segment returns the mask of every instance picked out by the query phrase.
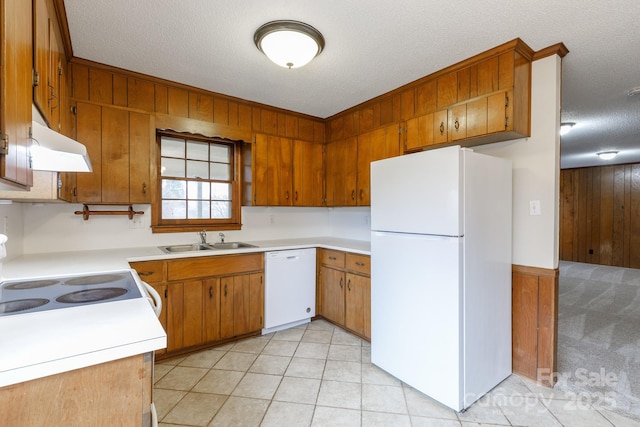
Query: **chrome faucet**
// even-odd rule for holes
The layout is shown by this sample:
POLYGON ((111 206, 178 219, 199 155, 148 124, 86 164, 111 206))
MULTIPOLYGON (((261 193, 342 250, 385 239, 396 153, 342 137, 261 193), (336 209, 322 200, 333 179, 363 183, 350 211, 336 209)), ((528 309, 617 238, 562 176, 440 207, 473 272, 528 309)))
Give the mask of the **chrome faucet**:
POLYGON ((220 232, 219 234, 220 240, 221 238, 221 243, 224 243, 225 237, 224 233, 220 232))
POLYGON ((201 232, 198 232, 199 238, 200 236, 201 242, 202 244, 206 244, 207 235, 206 234, 206 230, 203 229, 201 232))

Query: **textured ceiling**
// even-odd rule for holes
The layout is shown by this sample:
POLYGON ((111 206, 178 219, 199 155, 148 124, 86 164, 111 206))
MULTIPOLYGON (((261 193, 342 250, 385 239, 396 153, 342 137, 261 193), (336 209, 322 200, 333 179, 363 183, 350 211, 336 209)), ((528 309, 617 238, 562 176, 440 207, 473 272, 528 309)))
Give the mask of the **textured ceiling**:
POLYGON ((640 86, 640 38, 637 20, 640 16, 640 2, 636 0, 617 0, 606 2, 599 0, 483 0, 406 0, 402 2, 351 0, 246 0, 241 2, 201 0, 64 0, 74 56, 198 87, 212 91, 324 118, 500 44, 518 37, 536 51, 562 41, 571 52, 563 59, 562 121, 577 122, 572 132, 562 138, 562 167, 573 167, 603 164, 594 153, 605 150, 620 150, 615 163, 640 162, 640 94, 630 98, 626 93, 633 87, 640 86), (290 70, 273 65, 253 44, 253 34, 260 25, 275 19, 290 19, 306 22, 322 32, 326 40, 325 50, 306 67, 290 70))

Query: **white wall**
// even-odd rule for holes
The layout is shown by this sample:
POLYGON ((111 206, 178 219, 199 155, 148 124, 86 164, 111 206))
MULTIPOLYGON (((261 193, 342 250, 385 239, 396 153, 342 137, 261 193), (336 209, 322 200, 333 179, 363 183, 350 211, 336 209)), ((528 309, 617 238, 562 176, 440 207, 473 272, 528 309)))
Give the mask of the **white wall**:
POLYGON ((561 57, 554 55, 535 61, 532 65, 531 137, 523 139, 477 147, 475 151, 511 159, 513 164, 513 264, 535 267, 554 269, 558 267, 559 213, 559 202, 560 140, 559 133, 561 102, 561 57), (541 216, 529 216, 529 203, 533 200, 539 200, 541 205, 541 216))
POLYGON ((24 221, 23 222, 24 215, 23 204, 19 203, 14 203, 10 204, 0 204, 0 234, 5 234, 8 238, 6 245, 7 256, 5 262, 20 255, 23 253, 24 221))

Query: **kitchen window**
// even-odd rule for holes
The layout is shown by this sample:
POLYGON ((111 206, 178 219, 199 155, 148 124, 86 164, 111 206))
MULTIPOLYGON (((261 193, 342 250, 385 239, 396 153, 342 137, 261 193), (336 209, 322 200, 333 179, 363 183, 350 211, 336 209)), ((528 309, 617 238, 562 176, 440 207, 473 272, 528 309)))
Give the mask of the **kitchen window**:
POLYGON ((198 231, 205 229, 239 229, 241 225, 240 220, 240 183, 239 171, 240 143, 219 138, 206 138, 190 134, 170 133, 158 133, 158 177, 155 202, 152 217, 153 232, 198 231))

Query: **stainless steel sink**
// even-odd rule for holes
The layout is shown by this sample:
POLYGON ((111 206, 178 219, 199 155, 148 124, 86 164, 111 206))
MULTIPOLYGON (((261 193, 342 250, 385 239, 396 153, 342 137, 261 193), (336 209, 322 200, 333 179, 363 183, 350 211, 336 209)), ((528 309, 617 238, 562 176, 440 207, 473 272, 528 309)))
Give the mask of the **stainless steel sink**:
POLYGON ((168 253, 176 253, 196 251, 210 250, 214 249, 212 245, 206 244, 199 244, 189 244, 175 245, 161 246, 159 247, 163 252, 168 253))
POLYGON ((248 248, 252 248, 257 247, 257 246, 242 242, 226 242, 222 243, 215 243, 211 246, 215 249, 229 249, 248 248))
POLYGON ((226 243, 204 244, 200 243, 176 245, 159 246, 159 249, 166 253, 179 253, 197 251, 204 251, 217 249, 220 250, 229 249, 252 248, 257 246, 242 242, 224 242, 226 243))

